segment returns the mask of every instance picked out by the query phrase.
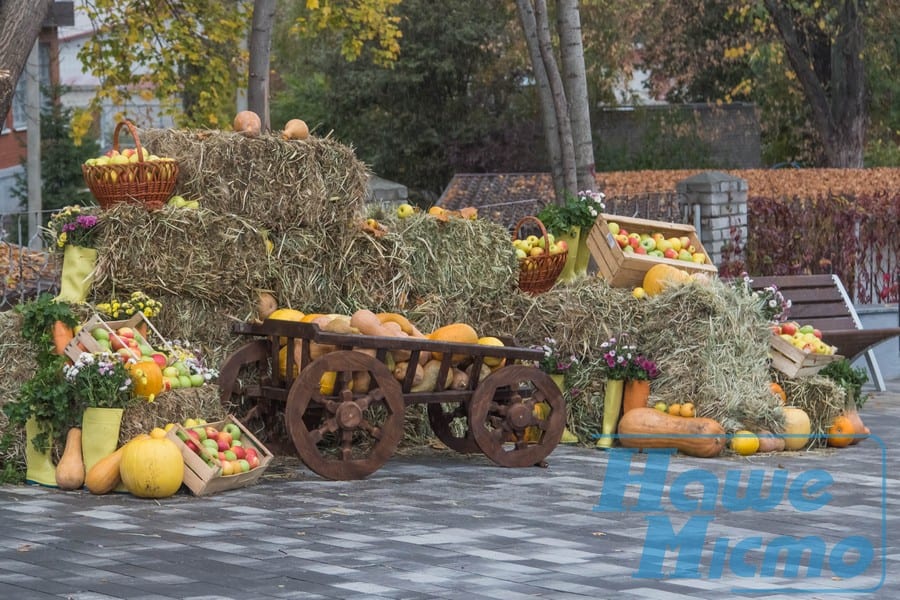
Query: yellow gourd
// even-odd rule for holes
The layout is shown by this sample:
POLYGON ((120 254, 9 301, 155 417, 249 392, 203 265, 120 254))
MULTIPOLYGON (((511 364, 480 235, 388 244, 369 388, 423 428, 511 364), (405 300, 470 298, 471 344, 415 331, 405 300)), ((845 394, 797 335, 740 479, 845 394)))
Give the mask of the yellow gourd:
POLYGON ((83 485, 85 477, 85 470, 81 448, 81 429, 72 427, 68 432, 64 451, 55 471, 57 484, 60 489, 69 490, 73 490, 79 488, 83 485))
MULTIPOLYGON (((453 323, 436 329, 426 337, 432 340, 456 343, 477 344, 479 339, 477 332, 469 325, 465 323, 453 323)), ((451 359, 452 364, 457 364, 467 357, 463 354, 454 354, 451 359)), ((442 360, 442 353, 434 352, 434 358, 438 360, 442 360)))
POLYGON ((675 448, 683 454, 698 457, 713 457, 719 455, 724 448, 726 440, 725 432, 721 425, 713 419, 700 417, 687 418, 670 415, 654 408, 644 407, 637 407, 624 414, 618 424, 621 446, 632 448, 675 448))
POLYGON ((120 469, 122 481, 130 493, 136 496, 146 498, 166 498, 177 492, 183 482, 184 468, 184 461, 181 451, 176 444, 166 437, 155 438, 151 436, 147 438, 136 440, 128 444, 123 454, 120 469))
POLYGON ((795 407, 783 407, 784 420, 785 450, 799 450, 805 447, 809 440, 809 435, 811 431, 811 424, 808 414, 802 409, 795 407))

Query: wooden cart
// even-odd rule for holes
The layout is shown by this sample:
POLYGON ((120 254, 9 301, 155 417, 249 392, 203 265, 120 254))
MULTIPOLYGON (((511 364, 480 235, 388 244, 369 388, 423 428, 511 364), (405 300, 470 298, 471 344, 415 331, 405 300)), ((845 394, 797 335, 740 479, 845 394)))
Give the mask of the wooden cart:
POLYGON ((221 400, 226 406, 237 401, 255 405, 254 410, 271 415, 283 408, 285 426, 300 458, 310 469, 323 477, 336 480, 361 479, 379 469, 391 456, 404 435, 405 408, 413 404, 426 404, 429 422, 435 435, 448 447, 460 453, 482 452, 500 466, 515 467, 540 465, 560 441, 567 417, 561 392, 550 377, 532 364, 543 356, 540 349, 441 342, 422 338, 401 338, 325 332, 313 323, 268 320, 260 324, 235 323, 233 333, 256 338, 234 351, 223 364, 219 378, 221 400), (472 375, 464 389, 446 389, 438 383, 432 388, 413 392, 415 366, 426 352, 441 360, 437 382, 444 382, 453 362, 461 357, 472 373, 481 373, 484 362, 499 363, 484 379, 472 375), (394 355, 408 354, 407 369, 398 377, 388 368, 394 355))

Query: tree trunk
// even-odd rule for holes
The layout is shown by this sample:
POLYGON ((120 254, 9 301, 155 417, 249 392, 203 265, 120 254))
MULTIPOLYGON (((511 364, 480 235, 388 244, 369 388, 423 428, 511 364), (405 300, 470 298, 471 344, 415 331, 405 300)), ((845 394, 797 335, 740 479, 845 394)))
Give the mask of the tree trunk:
POLYGON ((4 122, 11 106, 16 83, 24 67, 29 54, 40 32, 43 21, 54 0, 0 0, 0 125, 4 122))
POLYGON ((788 58, 812 110, 813 121, 823 143, 827 166, 837 168, 858 168, 863 166, 863 158, 866 112, 864 101, 865 71, 861 56, 864 49, 862 14, 864 3, 856 0, 844 0, 839 18, 840 28, 837 36, 831 42, 829 77, 823 81, 812 67, 817 57, 808 55, 797 31, 789 4, 773 0, 765 0, 765 4, 781 36, 788 58))
POLYGON ((578 0, 558 0, 557 32, 559 36, 566 97, 569 102, 569 112, 574 146, 578 191, 593 191, 595 184, 595 169, 586 74, 585 69, 582 33, 578 0))
POLYGON ((539 101, 541 117, 547 151, 550 162, 554 188, 563 183, 562 164, 559 130, 554 107, 552 93, 546 70, 540 53, 537 29, 533 6, 529 0, 517 0, 518 13, 532 64, 535 86, 539 101))
POLYGON ((276 0, 255 0, 252 21, 252 26, 249 44, 248 109, 258 114, 261 120, 261 131, 270 131, 269 98, 269 80, 271 37, 274 24, 276 5, 276 0))

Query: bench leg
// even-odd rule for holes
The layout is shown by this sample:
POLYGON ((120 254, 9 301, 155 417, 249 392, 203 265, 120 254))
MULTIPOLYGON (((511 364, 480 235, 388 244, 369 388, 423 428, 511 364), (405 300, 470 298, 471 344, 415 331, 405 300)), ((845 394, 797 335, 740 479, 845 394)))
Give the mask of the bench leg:
POLYGON ((870 349, 865 352, 865 359, 874 384, 877 392, 886 392, 886 386, 874 353, 874 349, 870 349))

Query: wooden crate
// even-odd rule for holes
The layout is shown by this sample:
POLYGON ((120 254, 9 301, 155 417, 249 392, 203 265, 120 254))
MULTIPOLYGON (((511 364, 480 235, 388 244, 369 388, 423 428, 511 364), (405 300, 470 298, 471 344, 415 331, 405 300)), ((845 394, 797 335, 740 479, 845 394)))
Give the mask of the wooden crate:
POLYGON ((220 430, 228 423, 232 423, 238 426, 241 431, 241 439, 245 447, 251 446, 257 450, 260 462, 259 466, 247 472, 223 476, 219 465, 213 466, 208 465, 200 456, 187 447, 178 435, 179 431, 186 434, 186 429, 177 423, 166 435, 172 441, 180 448, 185 463, 183 484, 195 495, 204 496, 223 491, 240 488, 253 484, 261 477, 273 458, 273 454, 241 423, 233 415, 228 415, 224 420, 206 424, 220 430))
POLYGON ((772 367, 783 373, 790 378, 814 375, 828 364, 845 358, 839 354, 830 355, 805 352, 791 344, 777 335, 773 334, 770 337, 770 356, 772 360, 772 367))
POLYGON ((667 264, 691 273, 705 273, 709 275, 717 275, 718 269, 711 261, 692 226, 665 222, 619 216, 604 213, 600 215, 588 235, 587 246, 598 267, 599 274, 607 280, 611 286, 632 288, 643 285, 644 274, 653 266, 659 264, 667 264), (626 253, 620 248, 608 226, 609 221, 614 221, 630 233, 662 233, 666 238, 687 236, 695 248, 706 256, 706 262, 701 264, 682 260, 662 258, 638 254, 626 253))
POLYGON ((166 347, 170 344, 161 336, 146 316, 141 313, 137 313, 125 320, 107 321, 96 315, 82 324, 80 330, 68 344, 65 349, 65 355, 73 361, 77 360, 83 351, 94 353, 103 351, 103 349, 94 338, 91 332, 98 327, 103 327, 112 332, 121 327, 129 327, 141 330, 147 341, 157 348, 166 347))

